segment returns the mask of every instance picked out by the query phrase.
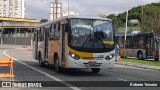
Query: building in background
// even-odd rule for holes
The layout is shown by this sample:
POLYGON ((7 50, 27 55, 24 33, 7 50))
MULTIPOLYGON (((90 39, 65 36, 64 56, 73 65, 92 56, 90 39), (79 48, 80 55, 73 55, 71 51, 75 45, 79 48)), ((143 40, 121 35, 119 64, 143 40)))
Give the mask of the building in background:
POLYGON ((55 2, 51 2, 50 5, 50 20, 53 20, 58 18, 62 16, 62 3, 58 2, 58 0, 55 0, 55 2))
POLYGON ((32 45, 33 36, 34 32, 34 27, 39 24, 36 19, 16 18, 11 18, 5 17, 7 18, 3 17, 4 18, 0 17, 0 44, 4 44, 19 45, 32 45))
POLYGON ((27 0, 0 0, 0 44, 4 44, 19 45, 32 45, 32 41, 34 36, 34 27, 39 24, 36 19, 31 19, 25 18, 25 1, 27 0))
POLYGON ((67 15, 71 16, 75 15, 79 15, 79 13, 72 11, 71 11, 68 13, 69 12, 63 13, 63 16, 69 16, 67 15))
POLYGON ((19 18, 24 18, 25 16, 25 0, 0 0, 0 17, 4 17, 19 18))

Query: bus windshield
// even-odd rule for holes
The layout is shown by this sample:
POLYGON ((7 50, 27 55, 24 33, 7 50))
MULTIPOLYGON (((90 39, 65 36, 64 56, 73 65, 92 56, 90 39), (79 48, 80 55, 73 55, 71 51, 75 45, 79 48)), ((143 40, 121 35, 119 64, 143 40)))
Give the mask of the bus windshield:
POLYGON ((112 23, 111 21, 103 20, 99 20, 83 19, 71 19, 71 21, 70 26, 71 24, 71 29, 70 42, 69 42, 71 46, 81 47, 92 48, 113 48, 114 46, 113 36, 114 32, 112 23))

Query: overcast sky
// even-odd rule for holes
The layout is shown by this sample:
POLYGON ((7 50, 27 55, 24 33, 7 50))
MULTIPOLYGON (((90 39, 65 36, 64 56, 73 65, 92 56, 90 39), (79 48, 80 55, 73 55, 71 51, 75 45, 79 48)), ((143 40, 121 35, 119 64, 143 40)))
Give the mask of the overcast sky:
MULTIPOLYGON (((81 15, 87 15, 98 16, 100 14, 104 14, 108 15, 112 13, 118 13, 123 12, 128 8, 136 7, 136 6, 148 4, 154 2, 160 2, 160 0, 69 0, 69 5, 70 11, 78 12, 81 15)), ((24 17, 29 18, 36 19, 41 20, 39 19, 45 18, 49 19, 50 7, 50 3, 51 1, 54 2, 55 0, 26 0, 26 16, 24 17)), ((63 8, 62 6, 63 11, 64 12, 62 13, 67 12, 68 8, 68 0, 59 0, 57 1, 62 2, 63 8)))

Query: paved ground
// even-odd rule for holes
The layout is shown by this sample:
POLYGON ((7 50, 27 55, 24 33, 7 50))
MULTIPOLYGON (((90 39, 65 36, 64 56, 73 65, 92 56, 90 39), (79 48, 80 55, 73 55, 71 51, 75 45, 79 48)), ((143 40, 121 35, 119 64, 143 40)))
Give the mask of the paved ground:
MULTIPOLYGON (((32 54, 31 47, 27 47, 31 49, 25 50, 19 46, 0 46, 0 57, 8 57, 3 54, 3 53, 7 48, 6 54, 11 56, 17 59, 17 60, 14 61, 14 68, 15 80, 20 81, 58 81, 62 82, 63 85, 68 85, 66 82, 67 81, 77 81, 123 81, 127 82, 132 81, 160 81, 159 74, 160 76, 160 70, 156 70, 152 69, 142 68, 130 66, 119 64, 118 63, 116 64, 114 69, 104 69, 98 74, 94 74, 90 71, 92 70, 84 69, 86 70, 82 69, 71 70, 64 72, 60 74, 55 72, 51 69, 45 68, 41 68, 38 63, 38 61, 37 61, 32 58, 32 54)), ((160 90, 160 88, 156 88, 138 87, 132 87, 134 88, 128 87, 83 87, 72 87, 70 86, 70 88, 68 87, 62 87, 42 88, 13 88, 13 90, 19 90, 23 89, 30 90, 30 89, 37 90, 45 90, 43 89, 50 90, 74 90, 72 89, 76 90, 80 89, 81 90, 118 90, 116 89, 125 90, 136 90, 134 89, 141 90, 152 90, 150 89, 156 90, 160 90)), ((1 68, 0 66, 0 71, 7 71, 7 68, 1 68)), ((4 78, 0 78, 1 81, 5 81, 10 79, 4 78)), ((7 88, 0 88, 0 90, 6 89, 7 88)), ((69 84, 69 85, 73 85, 71 84, 69 84)), ((79 84, 78 82, 76 83, 79 84)))

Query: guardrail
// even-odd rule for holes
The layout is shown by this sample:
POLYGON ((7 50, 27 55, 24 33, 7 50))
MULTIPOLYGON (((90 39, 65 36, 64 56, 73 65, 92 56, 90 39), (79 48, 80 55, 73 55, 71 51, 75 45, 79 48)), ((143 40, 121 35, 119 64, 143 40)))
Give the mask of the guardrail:
POLYGON ((13 59, 11 58, 0 58, 0 66, 5 67, 9 67, 10 68, 9 73, 0 73, 0 77, 10 77, 10 80, 14 80, 13 67, 13 59))

